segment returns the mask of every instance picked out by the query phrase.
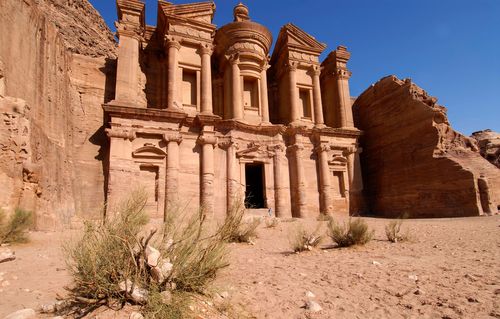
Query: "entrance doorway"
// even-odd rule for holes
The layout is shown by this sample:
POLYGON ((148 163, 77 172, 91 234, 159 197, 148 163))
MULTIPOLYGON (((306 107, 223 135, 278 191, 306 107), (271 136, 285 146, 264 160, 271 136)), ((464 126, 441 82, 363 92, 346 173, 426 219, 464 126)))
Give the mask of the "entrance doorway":
POLYGON ((251 163, 245 165, 245 176, 246 180, 245 199, 245 208, 266 208, 265 202, 264 189, 265 186, 264 181, 264 165, 261 163, 251 163))

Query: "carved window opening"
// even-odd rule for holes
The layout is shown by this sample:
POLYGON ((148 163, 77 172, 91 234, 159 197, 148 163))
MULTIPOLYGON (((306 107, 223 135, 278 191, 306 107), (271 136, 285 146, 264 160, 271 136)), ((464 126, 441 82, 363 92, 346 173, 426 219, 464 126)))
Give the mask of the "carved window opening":
POLYGON ((264 189, 265 191, 265 186, 264 163, 247 163, 245 166, 245 208, 252 208, 256 209, 261 208, 266 208, 264 189))
POLYGON ((301 108, 302 112, 302 118, 308 119, 312 119, 312 115, 311 104, 312 106, 311 99, 311 90, 304 88, 299 88, 299 104, 301 108))
POLYGON ((196 107, 198 103, 197 98, 197 93, 198 89, 197 84, 197 71, 184 68, 182 72, 182 101, 183 105, 188 106, 194 106, 196 107))
POLYGON ((334 171, 333 174, 333 181, 332 186, 333 184, 334 193, 333 193, 335 197, 340 197, 345 198, 346 194, 345 182, 344 177, 344 172, 342 171, 334 171))
POLYGON ((259 102, 258 81, 256 78, 248 77, 244 77, 243 82, 243 102, 244 108, 249 109, 258 109, 259 107, 259 102))
POLYGON ((141 165, 139 174, 140 180, 139 182, 142 186, 147 195, 147 200, 145 208, 148 213, 156 214, 158 210, 159 196, 159 166, 141 165))

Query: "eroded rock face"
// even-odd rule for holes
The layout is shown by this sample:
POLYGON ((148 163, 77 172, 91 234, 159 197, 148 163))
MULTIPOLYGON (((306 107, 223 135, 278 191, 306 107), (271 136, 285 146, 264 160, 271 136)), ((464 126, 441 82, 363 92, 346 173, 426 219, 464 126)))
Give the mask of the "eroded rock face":
POLYGON ((451 128, 446 115, 446 108, 437 104, 437 100, 409 80, 400 80, 390 75, 373 85, 357 98, 354 107, 356 126, 365 132, 362 141, 362 166, 367 200, 371 213, 383 216, 399 216, 406 214, 412 217, 436 217, 471 216, 497 212, 497 206, 500 201, 500 171, 481 157, 475 140, 462 135, 451 128))
POLYGON ((500 133, 488 129, 472 133, 472 138, 474 138, 478 143, 481 155, 490 162, 499 168, 500 168, 500 133))

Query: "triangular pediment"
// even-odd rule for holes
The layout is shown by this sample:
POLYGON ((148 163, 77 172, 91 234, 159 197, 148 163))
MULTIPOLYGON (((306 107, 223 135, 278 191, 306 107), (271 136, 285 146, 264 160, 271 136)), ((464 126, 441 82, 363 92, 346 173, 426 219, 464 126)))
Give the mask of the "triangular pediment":
POLYGON ((293 24, 289 23, 282 28, 281 33, 286 36, 286 43, 290 46, 296 46, 305 48, 310 49, 316 51, 323 51, 326 47, 326 45, 317 41, 315 38, 293 24))
POLYGON ((164 1, 160 1, 159 6, 166 17, 173 17, 185 19, 210 24, 212 23, 213 18, 215 11, 215 5, 212 1, 205 2, 201 2, 185 4, 174 4, 164 1))

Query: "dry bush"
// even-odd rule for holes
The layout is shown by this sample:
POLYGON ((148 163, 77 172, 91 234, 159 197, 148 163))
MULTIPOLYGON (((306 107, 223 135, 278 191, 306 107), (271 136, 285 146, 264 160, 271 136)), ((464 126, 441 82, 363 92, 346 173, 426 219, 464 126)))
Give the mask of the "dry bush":
POLYGON ((348 222, 341 225, 336 222, 332 219, 328 224, 328 235, 338 247, 348 247, 354 245, 363 245, 370 241, 373 238, 374 232, 373 230, 369 230, 367 223, 363 220, 358 218, 354 219, 350 218, 348 222))
POLYGON ((27 232, 33 223, 33 215, 31 212, 22 210, 17 208, 14 212, 8 219, 4 211, 0 210, 0 244, 5 243, 17 243, 29 241, 28 240, 27 232))
POLYGON ((315 230, 309 231, 305 229, 300 225, 294 229, 290 237, 290 243, 294 252, 300 252, 308 250, 312 250, 315 246, 316 247, 321 243, 322 237, 319 233, 320 233, 319 229, 320 225, 317 226, 315 230))
POLYGON ((69 268, 75 282, 69 292, 73 302, 71 309, 67 309, 67 313, 72 312, 90 311, 101 305, 123 305, 128 302, 143 305, 143 309, 148 318, 182 318, 186 303, 182 302, 186 293, 202 293, 209 282, 214 279, 218 271, 228 265, 227 260, 226 240, 223 235, 224 224, 210 233, 203 210, 190 214, 184 211, 169 213, 163 229, 144 232, 149 220, 144 210, 147 199, 145 192, 134 192, 120 208, 119 213, 113 214, 103 223, 87 222, 82 237, 75 242, 65 247, 69 268), (160 292, 169 290, 174 297, 171 303, 160 302, 160 292), (152 262, 152 250, 158 253, 152 262))
POLYGON ((236 200, 228 214, 225 220, 224 224, 221 228, 221 236, 229 242, 246 243, 252 243, 252 240, 257 237, 257 229, 260 224, 260 218, 256 218, 249 220, 245 220, 243 219, 245 211, 244 205, 240 200, 236 200))
POLYGON ((278 218, 265 218, 265 227, 269 229, 274 228, 275 228, 279 225, 280 221, 278 218))
POLYGON ((403 219, 399 219, 397 220, 392 221, 387 225, 385 227, 385 231, 387 239, 392 242, 395 243, 404 241, 408 241, 410 238, 409 230, 408 230, 404 233, 402 233, 402 229, 401 228, 403 223, 403 219))

